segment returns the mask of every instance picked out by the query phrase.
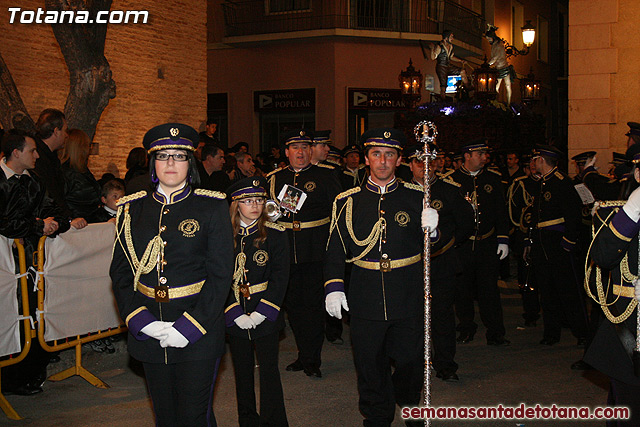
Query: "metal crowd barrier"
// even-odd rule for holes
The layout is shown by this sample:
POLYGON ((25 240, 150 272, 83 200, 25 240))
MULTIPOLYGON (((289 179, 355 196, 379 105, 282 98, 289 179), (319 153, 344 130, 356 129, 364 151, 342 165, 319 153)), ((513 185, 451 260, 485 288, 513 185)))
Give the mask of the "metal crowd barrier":
MULTIPOLYGON (((8 358, 0 361, 0 376, 1 374, 1 368, 18 363, 25 358, 31 347, 31 340, 36 337, 36 332, 31 323, 28 295, 28 283, 26 275, 27 271, 25 253, 23 245, 16 239, 14 242, 17 248, 19 257, 18 261, 19 263, 21 299, 21 307, 22 305, 21 315, 23 319, 24 337, 24 342, 22 346, 21 352, 16 355, 12 355, 8 358)), ((1 382, 0 385, 0 407, 9 419, 18 420, 22 419, 2 394, 1 389, 1 382)))

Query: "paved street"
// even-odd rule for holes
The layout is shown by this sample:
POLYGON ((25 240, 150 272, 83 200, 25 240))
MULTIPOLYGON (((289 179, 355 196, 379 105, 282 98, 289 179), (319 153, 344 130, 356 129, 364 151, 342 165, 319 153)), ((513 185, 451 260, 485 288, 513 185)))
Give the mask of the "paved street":
MULTIPOLYGON (((434 406, 518 405, 522 403, 529 405, 572 405, 594 407, 606 403, 607 379, 594 371, 585 373, 569 370, 570 364, 582 357, 574 339, 566 328, 560 343, 550 347, 538 345, 542 335, 541 320, 536 328, 522 329, 520 298, 513 289, 503 289, 503 304, 508 337, 512 342, 512 346, 499 348, 486 345, 482 325, 472 343, 458 346, 459 383, 445 383, 434 377, 432 396, 434 406)), ((84 366, 112 387, 106 390, 94 388, 77 376, 58 383, 47 381, 44 386, 45 392, 31 397, 7 396, 8 400, 25 420, 12 422, 0 413, 0 425, 71 426, 153 426, 153 418, 143 379, 132 368, 123 342, 118 342, 116 354, 98 354, 88 348, 83 351, 84 366)), ((345 329, 345 344, 340 346, 325 343, 323 354, 322 379, 310 379, 300 372, 285 372, 283 368, 295 358, 295 346, 290 329, 286 330, 285 338, 281 342, 280 363, 288 416, 291 426, 362 426, 357 406, 356 382, 348 336, 348 325, 345 329)), ((219 426, 237 426, 234 380, 229 355, 223 359, 217 384, 214 406, 219 426)), ((432 421, 433 426, 560 426, 564 425, 605 426, 603 421, 564 422, 554 421, 455 421, 432 421)), ((72 364, 73 352, 62 352, 62 362, 50 366, 50 375, 72 364)), ((393 426, 402 426, 398 413, 393 426)))

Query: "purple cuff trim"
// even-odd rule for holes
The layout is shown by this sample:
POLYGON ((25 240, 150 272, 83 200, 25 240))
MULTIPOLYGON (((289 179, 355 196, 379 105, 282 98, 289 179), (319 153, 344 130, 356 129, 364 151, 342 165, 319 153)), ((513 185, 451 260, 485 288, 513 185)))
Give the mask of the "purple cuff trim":
POLYGON ((225 323, 227 327, 231 327, 235 325, 235 319, 244 314, 243 309, 238 305, 237 305, 225 313, 225 323))
POLYGON ((141 341, 147 340, 151 337, 141 332, 144 327, 157 320, 150 311, 145 309, 140 312, 130 319, 127 326, 129 331, 133 336, 136 340, 141 341))
POLYGON ((260 301, 255 310, 257 312, 263 315, 270 321, 275 322, 277 319, 280 311, 262 301, 260 301))
POLYGON ((507 236, 498 236, 497 239, 498 244, 509 244, 509 237, 507 236))
POLYGON ((183 315, 177 319, 173 325, 173 327, 181 333, 184 337, 188 339, 191 344, 199 340, 203 335, 201 331, 183 315))
POLYGON ((329 294, 330 293, 338 291, 343 292, 345 292, 344 284, 345 283, 341 281, 339 282, 332 282, 328 284, 325 285, 325 296, 329 294))
POLYGON ((632 238, 637 235, 640 229, 640 222, 638 223, 634 222, 631 218, 629 218, 624 209, 620 209, 613 218, 611 222, 611 226, 615 228, 619 233, 628 238, 632 238))

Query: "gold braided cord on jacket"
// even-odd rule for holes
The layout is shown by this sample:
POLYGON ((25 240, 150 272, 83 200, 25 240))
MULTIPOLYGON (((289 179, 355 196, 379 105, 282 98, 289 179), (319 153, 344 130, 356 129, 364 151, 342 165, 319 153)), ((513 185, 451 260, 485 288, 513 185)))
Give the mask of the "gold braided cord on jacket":
MULTIPOLYGON (((623 313, 617 316, 613 315, 608 307, 618 302, 620 295, 616 295, 615 301, 607 304, 607 298, 611 290, 611 280, 608 281, 608 285, 606 291, 602 282, 602 270, 594 263, 589 264, 589 255, 594 241, 603 228, 607 226, 607 222, 617 211, 617 209, 611 211, 605 220, 604 219, 596 232, 595 225, 592 225, 592 232, 593 238, 588 250, 585 265, 585 272, 584 287, 587 295, 601 307, 606 318, 613 324, 618 324, 623 322, 628 319, 635 309, 638 301, 634 298, 631 299, 623 313), (594 296, 589 287, 589 281, 592 270, 595 267, 595 281, 597 296, 594 296)), ((621 275, 621 287, 624 282, 631 283, 638 277, 630 273, 628 261, 628 254, 626 254, 619 266, 621 275)))
POLYGON ((247 258, 245 252, 240 252, 236 257, 235 261, 235 265, 233 277, 232 288, 235 298, 238 303, 240 302, 239 293, 240 295, 239 285, 244 277, 246 261, 247 258))
POLYGON ((373 226, 369 235, 363 240, 359 240, 355 235, 352 222, 353 220, 353 201, 352 197, 348 197, 345 203, 338 214, 336 200, 334 201, 332 211, 332 219, 329 232, 329 239, 335 228, 339 235, 343 245, 343 249, 346 251, 342 234, 338 225, 338 219, 342 214, 343 210, 345 213, 345 221, 348 233, 351 239, 357 246, 366 247, 360 254, 350 259, 347 259, 346 262, 350 263, 361 259, 369 253, 380 239, 382 234, 386 228, 386 221, 384 217, 380 217, 373 226))

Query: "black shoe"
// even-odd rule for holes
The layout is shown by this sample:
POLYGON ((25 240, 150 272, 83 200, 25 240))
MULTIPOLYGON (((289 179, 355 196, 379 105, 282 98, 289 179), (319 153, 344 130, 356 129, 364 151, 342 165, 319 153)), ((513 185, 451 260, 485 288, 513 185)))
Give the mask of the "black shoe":
POLYGON ((550 346, 555 344, 559 342, 560 340, 557 338, 544 337, 540 342, 541 345, 546 345, 550 346))
POLYGON ((586 348, 587 343, 587 339, 585 338, 578 338, 577 343, 577 347, 580 348, 586 348))
POLYGON ((28 396, 36 394, 43 392, 43 390, 41 387, 37 387, 32 384, 26 384, 13 388, 7 388, 2 390, 4 395, 13 395, 28 396))
POLYGON ((505 338, 501 336, 491 339, 487 339, 487 345, 498 346, 506 346, 510 345, 510 341, 505 338))
POLYGON ((455 372, 437 372, 436 377, 441 379, 446 382, 458 382, 459 378, 455 372))
POLYGON ((47 378, 47 373, 46 368, 43 368, 37 375, 33 377, 33 378, 28 384, 28 385, 33 387, 34 388, 41 388, 44 384, 47 378))
POLYGON ((311 377, 322 378, 322 375, 320 369, 316 367, 307 367, 309 368, 304 368, 304 371, 306 375, 311 377))
POLYGON ((524 326, 527 327, 536 327, 537 325, 536 321, 534 320, 527 320, 524 322, 524 326))
POLYGON ((575 362, 571 365, 571 369, 574 370, 589 370, 594 369, 592 366, 585 362, 582 359, 575 362))
POLYGON ((290 371, 295 372, 300 371, 304 369, 302 362, 298 359, 297 360, 290 364, 285 367, 286 371, 290 371))
POLYGON ((328 339, 328 341, 332 344, 336 345, 340 345, 344 344, 344 340, 340 337, 339 337, 332 339, 328 339))
POLYGON ((473 341, 473 340, 475 333, 463 332, 462 331, 456 340, 457 343, 461 344, 465 344, 470 342, 473 341))

